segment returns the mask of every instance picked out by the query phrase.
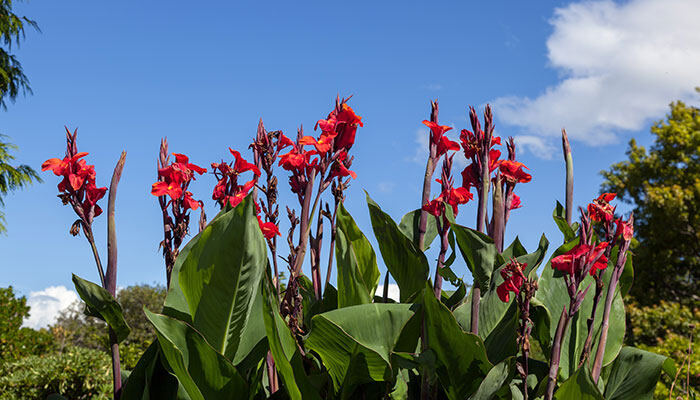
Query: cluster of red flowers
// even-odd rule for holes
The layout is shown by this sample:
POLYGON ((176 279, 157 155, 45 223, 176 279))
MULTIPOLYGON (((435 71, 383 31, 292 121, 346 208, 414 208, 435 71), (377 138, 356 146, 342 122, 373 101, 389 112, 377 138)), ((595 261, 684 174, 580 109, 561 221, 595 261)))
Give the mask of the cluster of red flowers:
MULTIPOLYGON (((223 208, 228 204, 232 207, 236 207, 249 193, 256 183, 261 174, 259 168, 255 165, 245 160, 239 152, 229 148, 230 153, 234 156, 234 163, 228 163, 223 162, 211 164, 213 172, 218 180, 211 197, 223 208), (253 178, 241 185, 238 184, 238 175, 251 170, 253 174, 253 178)), ((258 222, 261 230, 265 238, 270 239, 276 235, 280 235, 279 229, 275 223, 271 222, 263 222, 260 216, 260 209, 256 201, 255 205, 258 222)))
POLYGON ((584 243, 580 243, 567 252, 552 259, 551 263, 553 268, 572 276, 577 276, 583 269, 590 268, 589 273, 593 277, 597 272, 606 268, 608 263, 608 259, 606 255, 606 249, 617 241, 621 237, 625 240, 631 240, 633 233, 633 228, 630 223, 619 218, 615 219, 614 214, 615 208, 609 203, 616 197, 616 193, 604 193, 588 205, 587 209, 590 220, 603 223, 606 231, 612 231, 607 227, 612 227, 613 221, 617 226, 613 237, 609 237, 610 241, 602 241, 595 246, 584 243))
POLYGON ((576 276, 585 268, 591 267, 589 272, 591 276, 595 275, 598 270, 602 270, 607 267, 608 259, 604 254, 609 242, 601 242, 595 246, 584 244, 579 244, 575 246, 570 250, 552 259, 551 264, 553 268, 571 276, 576 276))
POLYGON ((523 272, 527 266, 527 263, 519 263, 517 260, 513 259, 505 267, 500 270, 500 273, 504 280, 502 284, 497 287, 497 294, 500 300, 504 302, 508 302, 510 298, 510 291, 517 295, 526 278, 523 272))
POLYGON ((87 164, 83 157, 88 156, 87 152, 78 152, 76 143, 77 129, 71 134, 66 126, 67 144, 66 156, 62 159, 54 158, 46 160, 42 165, 42 171, 50 170, 57 176, 62 176, 63 180, 58 184, 59 196, 65 204, 71 204, 80 218, 88 225, 92 223, 93 218, 101 214, 102 210, 96 203, 105 195, 107 187, 96 187, 94 166, 87 164))
POLYGON ((195 179, 195 173, 202 175, 207 170, 189 162, 189 158, 183 154, 173 153, 176 161, 158 170, 158 181, 152 185, 152 189, 151 194, 155 196, 163 196, 168 195, 172 202, 182 202, 182 206, 184 210, 190 209, 197 210, 203 203, 192 198, 192 193, 187 190, 191 181, 195 179))
POLYGON ((321 132, 320 137, 304 136, 299 132, 296 143, 284 135, 280 134, 279 143, 279 149, 291 147, 289 152, 280 156, 279 165, 292 173, 289 179, 291 190, 301 198, 304 194, 307 184, 318 172, 325 172, 330 165, 330 172, 326 178, 328 182, 335 178, 344 178, 350 176, 354 179, 358 176, 349 169, 353 158, 348 156, 348 152, 354 144, 358 126, 363 126, 361 119, 346 102, 348 99, 338 100, 336 107, 329 114, 326 119, 319 120, 315 126, 315 130, 320 128, 321 132), (314 146, 314 150, 303 150, 306 145, 314 146))
POLYGON ((239 152, 229 148, 230 153, 234 156, 234 163, 228 163, 223 162, 211 164, 212 170, 218 181, 213 191, 212 197, 222 208, 227 204, 235 208, 248 194, 255 184, 261 173, 255 165, 246 161, 239 152), (238 176, 246 171, 251 171, 254 175, 252 179, 246 182, 242 185, 238 185, 238 176))

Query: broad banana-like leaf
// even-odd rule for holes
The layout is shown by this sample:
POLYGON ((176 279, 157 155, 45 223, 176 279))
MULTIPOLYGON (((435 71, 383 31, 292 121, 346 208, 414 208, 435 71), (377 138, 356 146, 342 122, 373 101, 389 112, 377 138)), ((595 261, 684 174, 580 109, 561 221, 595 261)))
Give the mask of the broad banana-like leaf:
POLYGON ((338 206, 337 213, 337 230, 335 246, 338 282, 338 308, 371 303, 378 285, 380 276, 375 253, 370 243, 341 202, 338 206))
POLYGON ((656 385, 660 377, 662 371, 666 371, 671 377, 675 372, 675 366, 673 360, 667 357, 632 347, 623 347, 619 355, 612 365, 605 388, 605 400, 639 400, 652 399, 656 385))
POLYGON ((377 303, 348 307, 313 316, 311 329, 306 344, 307 348, 319 354, 332 379, 335 391, 351 394, 356 386, 374 381, 393 381, 397 372, 392 366, 391 356, 394 351, 415 351, 420 329, 419 319, 414 317, 418 305, 404 304, 377 303))
POLYGON ((191 326, 183 322, 165 315, 156 314, 144 309, 147 317, 155 328, 162 353, 167 360, 168 364, 192 400, 217 399, 233 399, 246 398, 248 394, 248 386, 236 369, 226 358, 209 345, 204 337, 191 326))
POLYGON ((121 307, 119 304, 109 292, 100 286, 79 277, 73 273, 72 277, 76 290, 81 298, 85 303, 89 311, 90 315, 95 316, 106 322, 115 333, 118 342, 123 341, 130 334, 130 329, 124 318, 121 307))
POLYGON ((481 382, 486 376, 493 366, 488 359, 483 341, 477 336, 463 331, 448 308, 436 299, 431 288, 427 284, 423 292, 424 324, 428 349, 436 354, 437 374, 441 384, 448 398, 452 400, 462 400, 467 398, 478 390, 481 382))
POLYGON ((367 201, 373 229, 384 262, 400 289, 400 302, 406 302, 413 296, 419 293, 428 279, 429 267, 426 257, 416 244, 403 233, 389 215, 383 212, 367 193, 367 201))

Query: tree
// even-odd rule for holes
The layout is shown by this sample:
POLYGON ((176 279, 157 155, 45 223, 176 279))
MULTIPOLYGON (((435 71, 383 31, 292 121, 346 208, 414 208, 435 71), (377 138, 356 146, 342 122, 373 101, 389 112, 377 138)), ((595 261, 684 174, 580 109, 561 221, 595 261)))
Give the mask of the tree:
MULTIPOLYGON (((160 312, 164 302, 166 292, 163 286, 142 285, 130 286, 117 292, 117 300, 121 306, 125 318, 131 329, 129 336, 120 346, 120 353, 124 368, 130 369, 134 367, 137 360, 155 338, 152 326, 148 321, 143 311, 144 307, 155 312, 160 312)), ((67 309, 61 312, 51 329, 58 342, 60 347, 75 346, 109 351, 108 339, 103 321, 93 317, 89 317, 84 314, 84 303, 78 301, 67 309)))
MULTIPOLYGON (((16 15, 12 10, 12 0, 0 0, 0 108, 6 109, 8 100, 13 102, 20 93, 31 93, 28 79, 24 73, 22 66, 15 56, 11 54, 12 46, 17 47, 25 36, 25 25, 38 30, 36 22, 25 17, 16 15)), ((14 158, 11 154, 11 150, 16 150, 16 146, 4 141, 5 136, 0 134, 0 206, 4 206, 3 197, 10 192, 21 188, 33 181, 41 181, 36 172, 30 167, 26 165, 15 167, 9 164, 14 158)), ((4 214, 0 211, 0 234, 6 230, 4 223, 4 214)))
POLYGON ((650 128, 655 140, 648 151, 631 139, 626 153, 629 159, 613 165, 609 170, 601 172, 605 179, 602 188, 602 192, 616 192, 621 200, 634 205, 635 235, 640 243, 634 250, 635 282, 630 293, 641 305, 652 305, 663 299, 697 307, 700 301, 700 109, 678 101, 670 105, 671 110, 665 120, 659 121, 650 128))
POLYGON ((6 288, 0 288, 0 365, 29 355, 41 354, 52 349, 54 345, 53 337, 44 329, 37 331, 30 328, 22 328, 21 326, 23 321, 29 314, 30 307, 26 305, 26 298, 22 297, 16 298, 13 289, 11 286, 6 288))

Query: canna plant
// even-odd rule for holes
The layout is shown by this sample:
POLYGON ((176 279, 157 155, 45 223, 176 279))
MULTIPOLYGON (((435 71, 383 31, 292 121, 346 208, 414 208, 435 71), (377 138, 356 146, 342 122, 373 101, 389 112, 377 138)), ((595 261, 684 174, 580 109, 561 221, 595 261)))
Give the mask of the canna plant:
MULTIPOLYGON (((552 217, 563 235, 563 242, 545 262, 550 242, 542 235, 536 249, 528 253, 518 238, 506 246, 504 239, 510 213, 524 206, 514 189, 532 179, 527 167, 516 159, 516 141, 505 140, 506 157, 502 156, 490 106, 484 109, 483 127, 475 109, 469 108, 470 129, 461 130, 458 143, 447 136, 451 128, 440 124, 438 102, 433 100, 426 125, 430 130, 429 150, 420 203, 397 222, 367 195, 367 206, 378 253, 344 206, 346 191, 354 178, 352 148, 362 121, 345 99, 338 98, 328 115, 318 121, 311 137, 299 127, 294 141, 279 131, 266 131, 261 119, 250 147, 251 157, 229 148, 233 160, 210 164, 216 181, 211 196, 221 210, 208 224, 202 212, 199 232, 181 247, 189 233, 189 212, 202 206, 187 189, 191 179, 206 172, 179 153, 171 163, 165 139, 160 143, 158 180, 151 189, 162 208, 165 238, 162 243, 169 287, 163 310, 144 310, 158 336, 127 377, 120 397, 124 399, 586 399, 650 399, 661 372, 673 375, 676 367, 668 358, 622 345, 625 328, 623 297, 631 287, 633 272, 630 248, 634 221, 615 215, 614 194, 605 194, 580 209, 580 222, 572 222, 573 171, 571 149, 565 131, 562 137, 567 176, 565 206, 557 203, 552 217), (279 228, 278 177, 285 179, 298 204, 285 206, 290 228, 283 238, 279 228), (477 217, 472 229, 458 221, 460 207, 477 206, 477 217), (461 150, 470 164, 457 174, 452 158, 461 150), (390 278, 399 286, 399 301, 389 299, 386 290, 390 278), (381 278, 378 256, 387 268, 383 293, 376 293, 381 278), (438 255, 434 265, 425 251, 437 240, 438 255), (440 190, 433 198, 431 186, 438 165, 440 190), (325 244, 330 253, 324 279, 321 256, 325 244), (329 278, 334 267, 338 278, 334 286, 329 278), (461 277, 468 270, 473 280, 467 284, 461 277), (533 357, 535 345, 544 356, 533 357), (288 250, 278 246, 284 237, 288 250), (287 268, 285 283, 280 269, 287 268)), ((94 178, 78 181, 69 174, 88 174, 72 166, 83 157, 72 149, 63 160, 51 161, 46 168, 68 177, 59 189, 80 216, 79 224, 91 242, 96 197, 105 190, 94 188, 94 178)), ((99 308, 85 295, 90 310, 99 308)), ((111 313, 100 314, 111 324, 111 313)))

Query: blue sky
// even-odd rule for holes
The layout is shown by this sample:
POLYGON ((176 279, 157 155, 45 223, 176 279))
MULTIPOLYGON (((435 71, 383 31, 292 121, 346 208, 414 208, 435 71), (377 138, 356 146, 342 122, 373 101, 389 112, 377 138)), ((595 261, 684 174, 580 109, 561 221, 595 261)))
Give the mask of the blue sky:
MULTIPOLYGON (((79 150, 90 152, 87 161, 96 165, 98 184, 106 186, 121 149, 129 152, 118 196, 119 285, 164 282, 165 273, 158 247, 162 232, 159 208, 149 192, 155 177, 155 161, 160 138, 167 135, 172 151, 185 153, 199 166, 230 159, 228 147, 243 151, 252 140, 259 117, 269 129, 280 129, 291 136, 302 123, 307 131, 330 111, 336 94, 353 95, 351 105, 364 121, 353 150, 358 179, 353 181, 346 205, 366 234, 372 237, 363 188, 396 219, 419 206, 427 133, 420 121, 428 117, 430 99, 440 100, 440 123, 454 126, 452 139, 467 125, 467 106, 493 104, 497 135, 517 137, 520 160, 530 167, 533 181, 516 189, 525 207, 512 213, 506 236, 518 234, 528 249, 533 249, 543 231, 554 245, 561 239, 550 217, 555 200, 562 199, 564 174, 558 131, 565 126, 573 140, 576 179, 575 202, 583 205, 599 193, 600 170, 623 158, 628 138, 650 144, 649 125, 664 116, 669 102, 681 98, 697 105, 692 89, 699 85, 700 33, 692 17, 698 2, 637 0, 624 2, 430 2, 212 2, 194 7, 191 2, 123 2, 35 1, 17 4, 17 11, 38 21, 42 33, 30 31, 17 53, 35 93, 21 98, 1 113, 0 130, 20 147, 16 159, 38 169, 44 160, 64 153, 64 125, 78 129, 79 150)), ((52 286, 71 287, 71 272, 97 282, 97 275, 85 237, 72 238, 67 232, 75 217, 56 197, 57 177, 43 172, 44 181, 4 199, 8 233, 0 238, 0 286, 13 285, 20 294, 30 295, 52 286)), ((190 186, 196 197, 204 200, 210 217, 217 212, 210 198, 215 179, 207 174, 190 186)), ((475 205, 467 205, 459 215, 462 224, 473 227, 475 205)), ((99 216, 94 226, 104 256, 105 220, 99 216)), ((297 206, 292 196, 283 195, 283 205, 297 206)))

